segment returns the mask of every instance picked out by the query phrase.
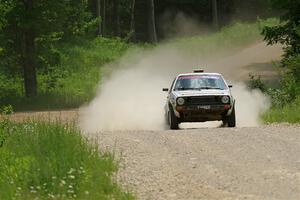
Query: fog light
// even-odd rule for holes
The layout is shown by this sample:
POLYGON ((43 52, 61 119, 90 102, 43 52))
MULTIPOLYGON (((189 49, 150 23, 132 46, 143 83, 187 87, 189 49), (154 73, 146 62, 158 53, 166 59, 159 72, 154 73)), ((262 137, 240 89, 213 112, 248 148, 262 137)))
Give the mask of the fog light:
POLYGON ((179 112, 183 111, 184 107, 182 106, 178 106, 177 105, 176 110, 179 112))
POLYGON ((227 105, 229 104, 225 105, 224 106, 225 109, 230 109, 231 107, 231 105, 227 105))

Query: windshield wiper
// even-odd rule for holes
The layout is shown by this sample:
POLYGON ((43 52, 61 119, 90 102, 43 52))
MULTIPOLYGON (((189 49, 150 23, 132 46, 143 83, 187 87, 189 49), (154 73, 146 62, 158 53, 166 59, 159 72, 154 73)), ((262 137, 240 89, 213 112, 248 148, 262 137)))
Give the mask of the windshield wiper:
POLYGON ((178 88, 175 90, 200 90, 200 88, 178 88))
POLYGON ((207 89, 205 90, 213 89, 220 90, 224 90, 224 89, 217 87, 202 87, 198 89, 207 89))

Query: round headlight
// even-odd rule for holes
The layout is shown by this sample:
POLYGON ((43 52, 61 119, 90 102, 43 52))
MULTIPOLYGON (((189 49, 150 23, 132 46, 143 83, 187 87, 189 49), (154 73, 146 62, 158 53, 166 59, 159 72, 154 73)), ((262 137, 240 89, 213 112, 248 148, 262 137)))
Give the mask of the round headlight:
POLYGON ((181 98, 181 97, 177 99, 178 106, 179 104, 180 106, 184 104, 185 102, 184 98, 181 98))
POLYGON ((228 96, 223 96, 221 99, 222 103, 226 104, 229 103, 230 100, 228 96))

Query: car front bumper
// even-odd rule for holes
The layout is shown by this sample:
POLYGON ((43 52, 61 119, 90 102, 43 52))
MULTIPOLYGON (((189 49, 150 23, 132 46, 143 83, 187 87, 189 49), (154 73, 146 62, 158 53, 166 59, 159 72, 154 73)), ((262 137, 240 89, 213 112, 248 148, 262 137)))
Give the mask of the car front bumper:
POLYGON ((224 105, 203 105, 183 106, 178 106, 176 107, 176 111, 175 113, 182 123, 183 122, 200 122, 211 121, 222 120, 225 116, 229 114, 232 107, 229 103, 224 105))

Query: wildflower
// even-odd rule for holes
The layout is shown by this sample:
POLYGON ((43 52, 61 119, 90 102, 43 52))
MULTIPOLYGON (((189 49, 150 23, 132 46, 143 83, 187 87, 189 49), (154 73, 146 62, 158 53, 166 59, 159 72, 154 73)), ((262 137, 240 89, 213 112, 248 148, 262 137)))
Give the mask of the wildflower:
POLYGON ((48 198, 49 197, 53 199, 56 197, 52 194, 48 194, 48 198))
POLYGON ((61 179, 60 184, 62 186, 66 184, 66 181, 62 180, 61 179))
POLYGON ((75 176, 73 175, 69 175, 70 180, 71 179, 75 179, 75 176))
POLYGON ((67 193, 74 193, 74 191, 72 190, 67 190, 67 193))
POLYGON ((71 168, 68 173, 68 174, 72 174, 75 170, 76 171, 75 169, 71 168))

